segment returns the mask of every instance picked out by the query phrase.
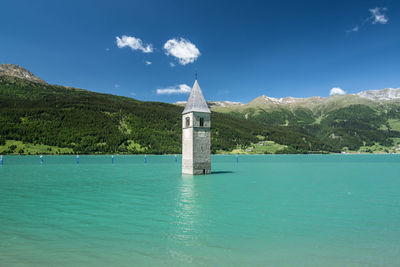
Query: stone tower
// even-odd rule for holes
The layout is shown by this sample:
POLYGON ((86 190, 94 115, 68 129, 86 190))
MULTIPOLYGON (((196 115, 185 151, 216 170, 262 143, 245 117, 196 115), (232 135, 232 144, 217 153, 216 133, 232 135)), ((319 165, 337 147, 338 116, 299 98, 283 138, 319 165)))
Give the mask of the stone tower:
POLYGON ((211 133, 210 129, 211 125, 211 113, 204 98, 201 90, 196 79, 190 95, 182 115, 182 174, 192 174, 196 175, 201 174, 211 174, 211 133))

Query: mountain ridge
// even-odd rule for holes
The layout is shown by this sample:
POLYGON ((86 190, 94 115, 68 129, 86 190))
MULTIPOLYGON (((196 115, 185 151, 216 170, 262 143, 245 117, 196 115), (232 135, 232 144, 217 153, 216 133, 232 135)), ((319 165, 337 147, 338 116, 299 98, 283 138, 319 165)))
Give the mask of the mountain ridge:
POLYGON ((33 82, 35 82, 43 84, 47 84, 46 82, 33 74, 28 70, 18 65, 12 64, 1 64, 0 67, 0 76, 6 76, 15 77, 27 80, 33 82))
MULTIPOLYGON (((338 94, 326 97, 315 96, 303 98, 286 97, 280 98, 269 97, 265 95, 260 96, 255 98, 248 103, 236 102, 226 100, 222 101, 206 101, 210 109, 227 108, 234 108, 238 107, 242 109, 250 107, 259 107, 298 106, 321 105, 340 99, 344 99, 345 98, 353 100, 354 103, 367 103, 370 101, 379 102, 396 101, 400 101, 400 88, 383 88, 385 89, 359 91, 359 93, 353 94, 338 94)), ((179 101, 172 104, 180 106, 184 106, 187 101, 179 101)), ((370 102, 369 104, 374 104, 370 102)))
POLYGON ((370 90, 362 91, 356 94, 356 95, 373 100, 383 101, 390 100, 395 100, 400 99, 400 88, 384 88, 386 89, 374 90, 370 90))
MULTIPOLYGON (((261 95, 247 103, 237 102, 227 100, 219 101, 207 101, 211 108, 235 106, 256 105, 254 106, 265 104, 263 103, 272 104, 285 104, 306 103, 309 101, 315 101, 327 99, 338 95, 336 95, 325 97, 316 96, 301 98, 297 98, 289 96, 280 98, 270 97, 265 95, 261 95)), ((368 99, 376 101, 385 101, 396 100, 400 99, 400 88, 383 88, 385 89, 369 90, 361 91, 355 94, 343 94, 343 96, 357 96, 368 99)), ((15 77, 38 83, 46 84, 48 83, 33 74, 27 69, 15 64, 0 64, 0 76, 8 76, 15 77)), ((172 104, 179 105, 184 105, 187 101, 179 101, 172 104)))
MULTIPOLYGON (((101 93, 39 82, 35 79, 22 73, 22 79, 15 75, 0 75, 0 153, 12 154, 45 153, 115 153, 152 154, 180 153, 181 145, 181 113, 184 107, 166 103, 138 101, 132 98, 101 93), (29 147, 38 147, 43 150, 33 150, 29 147)), ((400 152, 400 102, 397 98, 397 88, 392 90, 367 92, 365 97, 353 94, 296 99, 291 97, 279 99, 262 96, 248 104, 226 101, 210 101, 213 106, 212 147, 213 153, 247 153, 254 148, 257 153, 336 153, 341 151, 364 152, 400 152), (378 101, 372 100, 383 96, 391 99, 378 101)))

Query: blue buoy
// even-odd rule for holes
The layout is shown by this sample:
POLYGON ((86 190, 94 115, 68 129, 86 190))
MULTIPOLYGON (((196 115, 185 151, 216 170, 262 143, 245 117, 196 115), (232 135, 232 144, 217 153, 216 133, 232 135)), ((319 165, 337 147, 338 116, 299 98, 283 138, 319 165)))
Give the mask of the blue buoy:
POLYGON ((111 159, 113 165, 114 163, 114 156, 112 154, 111 159))
POLYGON ((79 164, 79 155, 77 155, 76 158, 76 164, 79 164))
POLYGON ((177 155, 174 155, 175 159, 175 163, 177 163, 177 155))
POLYGON ((0 155, 0 166, 3 166, 3 155, 0 155))
POLYGON ((40 164, 43 164, 43 155, 40 155, 40 164))
POLYGON ((238 159, 238 155, 236 155, 236 162, 237 164, 239 160, 238 159))
POLYGON ((147 155, 145 155, 144 158, 144 163, 147 163, 147 155))

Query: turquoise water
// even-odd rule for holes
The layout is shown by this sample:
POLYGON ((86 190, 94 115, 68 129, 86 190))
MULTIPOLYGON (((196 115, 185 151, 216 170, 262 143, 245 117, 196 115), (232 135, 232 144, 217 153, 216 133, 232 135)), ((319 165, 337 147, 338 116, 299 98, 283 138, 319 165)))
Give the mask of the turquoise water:
POLYGON ((6 156, 0 171, 0 266, 46 265, 91 266, 215 266, 400 266, 400 155, 265 155, 259 156, 240 156, 237 164, 234 156, 212 156, 213 175, 204 176, 181 176, 181 165, 174 162, 174 156, 147 156, 147 165, 142 156, 115 156, 115 164, 111 164, 111 156, 81 156, 79 166, 73 156, 45 156, 42 167, 37 156, 6 156))

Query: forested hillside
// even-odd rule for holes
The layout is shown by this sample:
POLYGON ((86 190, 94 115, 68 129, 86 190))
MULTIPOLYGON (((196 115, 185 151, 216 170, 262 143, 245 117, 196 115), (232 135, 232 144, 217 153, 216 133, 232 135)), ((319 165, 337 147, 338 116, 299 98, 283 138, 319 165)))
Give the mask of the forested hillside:
MULTIPOLYGON (((47 153, 55 153, 65 151, 76 153, 181 153, 181 117, 182 107, 164 103, 152 102, 144 102, 125 97, 96 93, 84 90, 33 82, 13 77, 2 76, 0 80, 0 145, 5 145, 7 140, 21 141, 26 144, 43 145, 51 146, 47 153), (71 148, 66 151, 61 148, 71 148)), ((246 146, 257 140, 255 132, 260 130, 259 123, 235 118, 225 114, 212 113, 212 150, 230 150, 238 146, 246 146)), ((26 151, 16 151, 15 145, 0 153, 26 153, 26 151)))
POLYGON ((298 150, 310 150, 312 143, 320 143, 321 150, 334 151, 332 150, 343 151, 378 152, 398 152, 400 129, 400 104, 398 100, 388 101, 373 101, 352 95, 346 95, 320 99, 302 99, 297 103, 284 104, 258 103, 254 105, 250 103, 239 107, 235 106, 214 109, 217 111, 229 114, 238 118, 246 118, 260 123, 268 128, 264 131, 264 135, 278 143, 290 145, 298 150), (289 133, 294 129, 305 135, 313 137, 308 144, 298 145, 300 137, 289 133), (273 133, 280 132, 277 137, 268 137, 275 126, 273 133), (292 135, 288 143, 286 136, 292 135))
MULTIPOLYGON (((85 90, 54 85, 50 85, 30 74, 30 80, 0 73, 0 154, 34 154, 107 153, 156 154, 181 153, 181 113, 184 107, 165 103, 139 101, 131 98, 92 92, 85 90)), ((261 98, 244 105, 233 105, 226 107, 218 107, 212 110, 212 153, 236 152, 234 153, 325 153, 347 151, 376 152, 397 152, 400 141, 400 103, 395 101, 376 102, 353 96, 342 96, 333 98, 304 100, 299 104, 280 105, 267 103, 261 98)), ((18 69, 18 76, 26 70, 18 69)))

